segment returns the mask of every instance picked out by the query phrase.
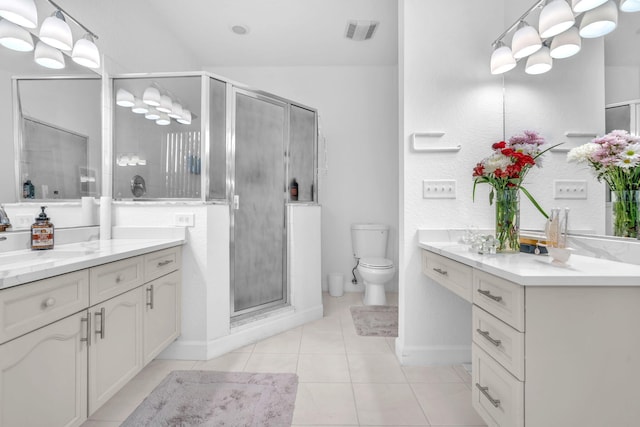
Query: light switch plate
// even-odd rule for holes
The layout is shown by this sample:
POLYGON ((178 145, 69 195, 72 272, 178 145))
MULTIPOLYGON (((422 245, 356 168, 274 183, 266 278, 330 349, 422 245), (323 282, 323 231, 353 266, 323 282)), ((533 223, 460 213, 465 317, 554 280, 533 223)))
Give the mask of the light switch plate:
POLYGON ((423 198, 428 199, 456 199, 456 180, 423 180, 423 198))
POLYGON ((174 225, 179 226, 193 227, 195 224, 195 215, 192 213, 175 213, 174 225))
POLYGON ((554 180, 554 199, 587 199, 587 184, 586 180, 554 180))

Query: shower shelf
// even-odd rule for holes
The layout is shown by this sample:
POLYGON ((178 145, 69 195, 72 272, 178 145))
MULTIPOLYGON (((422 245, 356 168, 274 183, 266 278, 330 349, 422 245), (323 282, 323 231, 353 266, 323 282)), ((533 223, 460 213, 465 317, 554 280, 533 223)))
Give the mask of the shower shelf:
POLYGON ((460 151, 461 145, 454 146, 434 147, 428 147, 417 144, 417 139, 422 138, 439 138, 445 135, 445 132, 416 132, 411 135, 411 147, 413 151, 420 152, 455 152, 460 151))

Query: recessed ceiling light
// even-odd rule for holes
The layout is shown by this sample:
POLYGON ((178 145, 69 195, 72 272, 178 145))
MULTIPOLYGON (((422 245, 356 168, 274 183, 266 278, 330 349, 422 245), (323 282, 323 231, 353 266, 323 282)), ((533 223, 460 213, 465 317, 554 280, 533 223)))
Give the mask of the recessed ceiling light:
POLYGON ((245 35, 249 33, 249 28, 245 25, 233 25, 231 28, 232 32, 233 32, 238 35, 245 35))

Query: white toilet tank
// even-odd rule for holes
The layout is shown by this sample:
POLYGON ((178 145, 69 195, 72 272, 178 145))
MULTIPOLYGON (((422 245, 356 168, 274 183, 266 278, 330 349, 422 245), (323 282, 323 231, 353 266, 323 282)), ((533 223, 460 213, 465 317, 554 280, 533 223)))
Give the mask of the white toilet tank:
POLYGON ((389 226, 382 224, 352 224, 351 229, 351 237, 353 253, 355 258, 385 258, 386 254, 389 226))

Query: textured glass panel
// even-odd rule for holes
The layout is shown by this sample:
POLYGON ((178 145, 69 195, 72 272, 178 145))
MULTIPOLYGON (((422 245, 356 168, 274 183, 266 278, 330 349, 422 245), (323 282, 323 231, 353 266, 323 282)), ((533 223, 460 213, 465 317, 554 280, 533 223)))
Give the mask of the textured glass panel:
POLYGON ((220 80, 210 79, 210 148, 209 199, 226 199, 226 168, 227 164, 226 153, 226 125, 225 121, 226 103, 226 84, 220 80))
POLYGON ((291 104, 290 121, 289 175, 289 180, 295 179, 298 184, 298 201, 313 201, 314 189, 314 180, 316 168, 315 143, 315 132, 316 114, 314 112, 291 104))
MULTIPOLYGON (((142 100, 145 90, 150 87, 156 87, 161 95, 168 96, 173 103, 180 104, 183 113, 179 119, 169 117, 167 125, 161 125, 159 121, 134 112, 133 108, 114 104, 114 180, 113 193, 115 198, 129 199, 134 198, 150 199, 159 198, 201 198, 201 151, 202 147, 201 132, 201 76, 187 77, 129 78, 114 79, 114 92, 117 103, 119 90, 123 89, 134 96, 136 100, 142 100), (140 182, 144 180, 144 186, 133 186, 132 182, 140 182), (185 111, 190 112, 190 123, 185 111)), ((153 112, 154 107, 146 106, 153 112)))
POLYGON ((283 266, 284 236, 284 160, 285 110, 283 106, 241 94, 236 95, 235 152, 235 193, 239 198, 239 209, 234 210, 234 313, 285 299, 285 282, 283 266))

